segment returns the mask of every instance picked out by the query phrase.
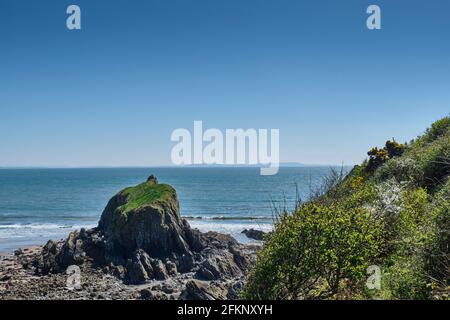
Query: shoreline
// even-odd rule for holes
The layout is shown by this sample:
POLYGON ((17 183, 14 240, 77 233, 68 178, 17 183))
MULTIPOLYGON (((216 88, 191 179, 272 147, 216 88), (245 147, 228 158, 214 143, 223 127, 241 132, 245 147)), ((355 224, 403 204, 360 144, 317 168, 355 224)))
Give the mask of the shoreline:
MULTIPOLYGON (((237 273, 228 268, 221 270, 218 278, 214 279, 198 277, 199 271, 179 272, 171 273, 163 267, 165 274, 163 278, 153 278, 138 284, 127 283, 108 266, 98 267, 95 263, 87 262, 79 265, 80 283, 78 287, 71 288, 69 282, 71 276, 67 273, 70 267, 66 271, 43 273, 38 271, 37 263, 41 263, 48 255, 47 248, 49 244, 24 247, 8 253, 0 253, 0 300, 128 300, 238 300, 240 292, 245 284, 246 276, 249 266, 253 264, 260 246, 256 245, 233 244, 233 237, 214 232, 202 234, 209 239, 213 254, 210 258, 222 260, 224 265, 233 264, 236 258, 246 266, 237 263, 237 273), (234 258, 230 258, 230 252, 234 258)), ((66 244, 68 239, 56 242, 57 246, 66 244)), ((222 269, 212 264, 213 268, 222 269)))
MULTIPOLYGON (((62 238, 56 239, 42 238, 43 240, 41 242, 29 243, 23 245, 19 245, 12 247, 8 249, 0 249, 0 263, 4 257, 9 257, 14 256, 17 250, 26 251, 32 251, 38 249, 42 249, 48 241, 52 241, 57 242, 64 241, 71 232, 75 231, 79 231, 81 229, 76 229, 69 232, 62 238)), ((259 240, 253 239, 245 235, 243 231, 249 229, 243 229, 241 233, 242 234, 240 238, 246 238, 247 240, 246 242, 242 242, 237 239, 233 235, 220 232, 218 232, 230 236, 233 238, 239 243, 245 245, 252 245, 261 246, 263 242, 259 240)), ((219 231, 213 230, 199 230, 205 232, 217 232, 219 231)), ((265 233, 268 231, 264 230, 255 229, 251 228, 250 230, 254 230, 261 231, 265 233)))
POLYGON ((31 245, 18 247, 12 250, 6 251, 0 251, 0 263, 5 258, 9 258, 15 255, 17 251, 26 252, 30 252, 38 250, 42 250, 42 249, 44 246, 44 244, 33 244, 35 245, 31 245))
MULTIPOLYGON (((272 230, 273 224, 264 223, 258 224, 253 220, 238 220, 234 223, 229 223, 228 226, 236 226, 236 232, 227 232, 227 230, 219 224, 215 223, 216 219, 193 219, 190 217, 185 217, 188 221, 192 228, 197 229, 202 232, 207 232, 211 231, 229 235, 233 237, 237 241, 242 244, 258 245, 262 242, 248 237, 243 233, 244 230, 249 229, 259 230, 265 232, 269 232, 272 230), (209 228, 208 225, 215 225, 216 227, 209 228)), ((47 237, 43 236, 26 239, 5 245, 0 242, 0 257, 11 255, 14 255, 14 251, 21 249, 42 247, 50 240, 57 242, 66 239, 70 233, 76 230, 80 230, 81 228, 90 229, 94 227, 93 225, 89 225, 83 226, 77 223, 76 228, 67 228, 66 232, 60 234, 56 237, 47 237)))
POLYGON ((295 185, 299 184, 301 197, 307 197, 308 190, 307 186, 310 181, 319 181, 329 168, 314 166, 310 168, 296 167, 283 167, 277 177, 262 178, 249 168, 225 173, 217 168, 210 168, 204 173, 200 170, 164 168, 107 168, 100 170, 93 168, 88 172, 68 169, 63 171, 51 170, 41 173, 32 170, 26 170, 19 174, 5 169, 0 177, 4 185, 3 191, 9 192, 0 192, 0 203, 6 204, 0 211, 0 252, 10 251, 23 246, 43 243, 48 239, 57 240, 67 236, 71 229, 88 228, 95 226, 109 198, 120 190, 140 182, 142 177, 154 173, 162 181, 171 185, 177 190, 181 216, 189 221, 192 226, 204 231, 210 230, 234 235, 240 241, 238 234, 245 228, 268 230, 267 225, 272 223, 274 204, 271 199, 281 199, 286 194, 286 202, 290 209, 295 204, 295 185), (244 225, 240 230, 235 230, 237 224, 244 225), (25 195, 20 191, 25 189, 30 191, 25 195), (40 223, 44 229, 40 231, 40 223))
MULTIPOLYGON (((256 262, 257 253, 261 250, 261 245, 239 243, 232 235, 214 231, 203 231, 191 226, 189 222, 180 215, 180 207, 175 189, 168 184, 160 184, 155 176, 151 175, 142 183, 119 191, 108 202, 96 227, 89 229, 83 228, 70 232, 64 240, 50 241, 33 249, 19 249, 0 261, 0 299, 48 299, 52 300, 69 299, 106 299, 187 300, 238 299, 243 288, 248 274, 256 262)), ((239 234, 255 240, 261 243, 265 238, 265 232, 244 228, 242 224, 238 224, 239 234)), ((207 223, 207 229, 214 229, 215 224, 207 223)), ((41 234, 40 239, 48 237, 41 234)))

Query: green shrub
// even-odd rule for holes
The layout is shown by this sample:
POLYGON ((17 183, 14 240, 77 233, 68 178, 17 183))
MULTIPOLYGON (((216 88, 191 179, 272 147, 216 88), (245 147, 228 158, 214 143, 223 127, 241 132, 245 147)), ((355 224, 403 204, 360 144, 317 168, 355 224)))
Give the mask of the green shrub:
POLYGON ((391 299, 450 299, 450 118, 446 117, 432 125, 425 134, 407 146, 389 140, 382 149, 374 148, 368 152, 369 158, 360 166, 355 166, 346 177, 336 172, 326 179, 324 186, 314 193, 309 202, 301 205, 291 214, 284 213, 275 224, 273 233, 259 253, 256 265, 249 277, 242 296, 251 299, 386 298, 391 299), (369 264, 380 266, 382 273, 382 291, 365 289, 366 269, 369 264))
POLYGON ((422 169, 424 173, 424 181, 425 185, 430 187, 437 186, 443 183, 450 173, 450 137, 444 137, 438 140, 437 140, 425 148, 419 155, 419 159, 421 163, 422 169))
POLYGON ((433 141, 442 136, 447 135, 450 133, 450 117, 446 117, 444 118, 439 120, 433 123, 431 127, 427 130, 422 139, 424 142, 429 143, 433 141))
POLYGON ((449 299, 450 287, 450 179, 442 188, 436 196, 435 200, 432 204, 430 209, 432 212, 433 224, 432 235, 426 245, 424 256, 425 265, 424 269, 433 292, 432 294, 434 299, 449 299))
POLYGON ((425 299, 429 297, 430 290, 424 270, 425 261, 423 257, 426 244, 430 236, 430 224, 431 218, 428 213, 429 197, 425 189, 421 188, 412 189, 404 188, 402 192, 400 212, 395 220, 391 220, 389 225, 384 227, 388 229, 391 238, 387 240, 389 249, 388 254, 385 259, 382 285, 383 297, 390 299, 425 299))
POLYGON ((250 276, 244 292, 244 297, 250 299, 309 299, 334 297, 350 287, 355 287, 359 285, 361 289, 367 267, 377 254, 379 228, 371 215, 365 209, 343 210, 337 207, 329 207, 319 206, 311 203, 303 206, 291 215, 285 214, 276 225, 273 234, 259 254, 257 263, 250 276))
POLYGON ((427 227, 431 218, 427 211, 428 211, 429 197, 425 189, 421 188, 417 188, 412 190, 406 190, 402 197, 403 206, 399 221, 400 225, 398 228, 399 235, 410 238, 414 237, 418 235, 417 241, 422 241, 424 235, 425 237, 426 230, 422 230, 427 227))
POLYGON ((421 188, 404 191, 402 211, 396 226, 396 250, 388 260, 385 282, 386 289, 389 293, 389 298, 400 299, 423 299, 448 297, 450 261, 449 249, 450 241, 449 233, 450 227, 449 192, 444 186, 431 203, 430 198, 425 189, 421 188))
POLYGON ((376 171, 375 175, 375 179, 380 182, 393 178, 395 178, 397 182, 412 182, 416 185, 421 185, 423 181, 423 173, 422 169, 417 161, 411 158, 403 157, 395 158, 388 161, 381 167, 376 171))
POLYGON ((390 299, 412 300, 413 299, 428 299, 429 297, 430 289, 422 272, 422 261, 416 256, 404 256, 400 255, 393 258, 394 264, 387 267, 385 271, 382 275, 382 288, 385 298, 390 299))
POLYGON ((389 158, 387 151, 384 149, 379 149, 375 147, 376 148, 373 148, 367 153, 369 157, 368 163, 367 165, 367 169, 371 172, 375 171, 378 167, 382 166, 389 158))
POLYGON ((391 158, 401 156, 405 150, 406 146, 403 144, 401 144, 397 143, 394 139, 392 140, 388 140, 385 144, 385 149, 390 159, 391 158))
POLYGON ((400 156, 405 152, 406 146, 398 143, 394 140, 390 140, 385 143, 385 147, 381 149, 373 148, 367 153, 369 157, 367 168, 368 172, 373 172, 387 161, 395 157, 400 156))
POLYGON ((441 185, 437 187, 438 192, 436 195, 436 199, 440 201, 442 200, 443 201, 450 199, 450 178, 448 178, 446 182, 441 185))

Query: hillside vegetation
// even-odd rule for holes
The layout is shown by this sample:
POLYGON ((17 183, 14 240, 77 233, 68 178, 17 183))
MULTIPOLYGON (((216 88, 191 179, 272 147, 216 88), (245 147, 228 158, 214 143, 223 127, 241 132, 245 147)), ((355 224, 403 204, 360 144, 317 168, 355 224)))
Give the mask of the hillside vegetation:
POLYGON ((436 122, 420 137, 406 144, 400 144, 393 140, 387 142, 383 148, 373 148, 368 153, 369 158, 361 165, 355 166, 348 175, 334 171, 326 180, 323 188, 314 193, 309 202, 299 203, 294 212, 283 212, 278 216, 274 226, 274 232, 268 237, 245 287, 243 297, 251 299, 449 299, 450 259, 449 249, 450 241, 450 116, 436 122), (380 271, 380 283, 373 281, 376 270, 380 271), (367 285, 368 279, 372 286, 367 285))

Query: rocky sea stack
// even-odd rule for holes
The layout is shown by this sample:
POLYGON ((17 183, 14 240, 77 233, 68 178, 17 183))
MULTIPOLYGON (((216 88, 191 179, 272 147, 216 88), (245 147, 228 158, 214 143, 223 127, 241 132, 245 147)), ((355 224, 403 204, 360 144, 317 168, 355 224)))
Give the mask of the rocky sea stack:
POLYGON ((185 220, 182 220, 179 214, 179 205, 175 191, 170 185, 159 184, 154 177, 150 177, 146 182, 136 186, 124 189, 112 198, 103 212, 97 229, 105 238, 107 246, 107 259, 121 264, 124 259, 130 258, 129 254, 141 250, 154 258, 176 262, 178 268, 182 271, 187 271, 192 267, 193 259, 193 249, 199 249, 199 234, 193 232, 185 220))
POLYGON ((66 240, 58 242, 49 241, 37 254, 17 258, 25 268, 32 270, 35 275, 41 276, 64 275, 68 267, 76 265, 89 274, 99 271, 120 281, 125 285, 140 285, 136 298, 153 299, 236 299, 248 270, 253 266, 258 246, 242 245, 230 236, 213 232, 203 233, 190 227, 187 221, 180 216, 176 190, 167 184, 160 184, 154 176, 150 176, 147 181, 136 186, 124 189, 111 198, 103 212, 97 227, 89 230, 82 229, 71 233, 66 240))

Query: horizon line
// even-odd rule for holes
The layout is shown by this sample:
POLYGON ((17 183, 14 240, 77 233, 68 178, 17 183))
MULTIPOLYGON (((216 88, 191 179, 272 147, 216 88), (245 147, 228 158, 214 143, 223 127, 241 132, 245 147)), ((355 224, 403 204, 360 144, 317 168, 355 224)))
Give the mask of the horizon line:
MULTIPOLYGON (((201 169, 224 168, 263 168, 263 165, 221 165, 213 164, 209 165, 205 164, 198 165, 128 165, 120 166, 110 165, 112 166, 104 165, 97 165, 77 166, 61 166, 57 165, 53 166, 37 165, 21 165, 17 166, 9 165, 4 166, 0 165, 0 169, 69 169, 136 169, 143 168, 141 169, 152 168, 196 168, 201 169)), ((301 167, 346 167, 353 166, 356 164, 339 164, 297 163, 280 163, 280 167, 290 168, 301 167)))

